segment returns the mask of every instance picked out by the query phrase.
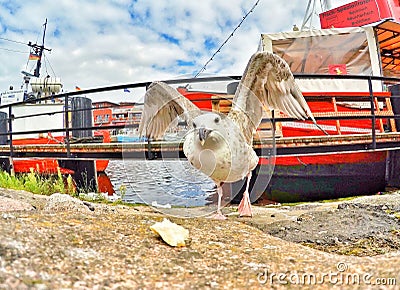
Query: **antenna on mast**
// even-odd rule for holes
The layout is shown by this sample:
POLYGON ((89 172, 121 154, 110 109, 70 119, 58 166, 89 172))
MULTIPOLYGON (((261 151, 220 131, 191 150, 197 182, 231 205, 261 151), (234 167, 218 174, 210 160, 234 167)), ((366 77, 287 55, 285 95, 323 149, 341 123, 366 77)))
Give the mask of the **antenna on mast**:
POLYGON ((34 44, 33 45, 30 41, 28 44, 28 46, 30 46, 38 57, 36 65, 36 69, 34 71, 34 76, 39 78, 40 74, 41 60, 43 53, 44 50, 50 51, 52 50, 44 47, 45 36, 47 24, 47 17, 45 21, 44 26, 42 42, 42 45, 34 44))
POLYGON ((331 1, 332 0, 309 0, 307 6, 302 25, 301 26, 300 30, 309 30, 313 28, 313 19, 316 15, 318 18, 318 11, 320 12, 324 12, 331 9, 332 8, 331 1), (319 2, 320 9, 317 9, 317 2, 319 2))

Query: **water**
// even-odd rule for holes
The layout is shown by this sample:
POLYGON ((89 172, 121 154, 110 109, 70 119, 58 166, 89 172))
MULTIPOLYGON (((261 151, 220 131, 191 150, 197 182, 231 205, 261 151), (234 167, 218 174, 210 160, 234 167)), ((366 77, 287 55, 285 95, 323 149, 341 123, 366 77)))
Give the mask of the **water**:
POLYGON ((194 168, 185 160, 181 161, 177 160, 170 161, 162 160, 111 160, 106 171, 107 174, 110 179, 117 194, 121 194, 126 187, 126 192, 123 200, 130 203, 144 203, 150 205, 155 202, 160 205, 170 204, 172 206, 190 207, 201 206, 211 203, 211 197, 215 192, 215 183, 209 178, 194 168))

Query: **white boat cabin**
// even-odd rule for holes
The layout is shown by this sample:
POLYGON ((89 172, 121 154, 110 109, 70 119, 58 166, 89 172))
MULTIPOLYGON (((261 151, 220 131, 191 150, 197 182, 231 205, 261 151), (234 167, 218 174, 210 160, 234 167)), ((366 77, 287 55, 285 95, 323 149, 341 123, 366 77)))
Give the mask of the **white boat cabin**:
MULTIPOLYGON (((31 103, 16 105, 12 107, 12 113, 15 118, 13 122, 13 132, 20 132, 40 130, 51 130, 64 128, 64 115, 60 113, 54 115, 54 112, 62 112, 64 108, 64 104, 60 101, 50 100, 40 102, 40 98, 55 95, 61 91, 62 87, 60 78, 47 77, 45 78, 30 78, 25 76, 23 80, 27 80, 26 85, 30 83, 32 90, 28 92, 27 88, 14 90, 12 88, 0 94, 0 105, 8 105, 25 101, 37 101, 37 103, 31 103), (33 114, 39 114, 36 116, 31 116, 33 114), (31 117, 23 118, 25 116, 31 117)), ((48 133, 33 133, 31 134, 18 134, 13 137, 14 140, 21 139, 47 137, 48 133)), ((9 112, 9 107, 2 107, 0 111, 7 114, 2 116, 8 116, 9 112)), ((59 136, 64 133, 54 133, 53 136, 59 136)))

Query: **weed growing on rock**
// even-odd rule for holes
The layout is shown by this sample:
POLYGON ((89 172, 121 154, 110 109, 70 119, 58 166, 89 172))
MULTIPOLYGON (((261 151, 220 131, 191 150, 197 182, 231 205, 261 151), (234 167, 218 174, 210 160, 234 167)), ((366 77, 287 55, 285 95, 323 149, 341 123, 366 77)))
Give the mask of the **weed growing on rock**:
POLYGON ((58 169, 58 175, 46 175, 40 174, 32 169, 29 173, 15 174, 11 174, 5 171, 0 171, 0 187, 13 189, 18 190, 25 190, 37 194, 50 195, 57 192, 66 194, 75 195, 76 193, 75 185, 71 176, 64 177, 58 169))

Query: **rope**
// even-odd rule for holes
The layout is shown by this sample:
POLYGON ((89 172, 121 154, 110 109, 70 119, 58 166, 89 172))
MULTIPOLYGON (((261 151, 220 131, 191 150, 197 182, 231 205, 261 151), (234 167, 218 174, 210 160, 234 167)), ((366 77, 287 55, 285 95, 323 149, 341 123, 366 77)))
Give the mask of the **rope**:
POLYGON ((233 36, 236 31, 242 24, 249 14, 253 12, 255 8, 258 4, 260 0, 257 0, 250 10, 247 12, 240 22, 234 29, 229 36, 225 40, 217 50, 211 57, 196 74, 193 78, 197 78, 202 72, 206 70, 207 65, 211 62, 216 55, 217 54, 220 52, 223 47, 229 40, 233 36))
POLYGON ((0 47, 0 50, 5 50, 6 51, 18 53, 22 53, 26 54, 28 52, 24 51, 21 51, 12 49, 4 48, 0 47))
POLYGON ((2 40, 3 40, 15 43, 26 45, 27 44, 19 41, 17 41, 1 37, 0 38, 2 40))

